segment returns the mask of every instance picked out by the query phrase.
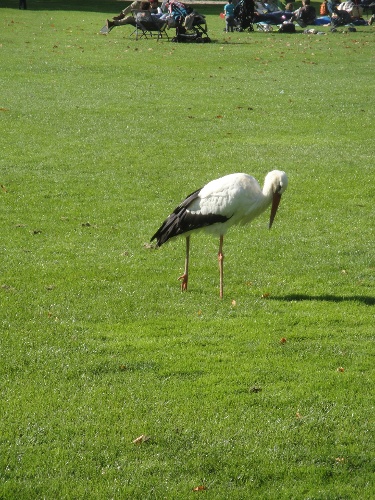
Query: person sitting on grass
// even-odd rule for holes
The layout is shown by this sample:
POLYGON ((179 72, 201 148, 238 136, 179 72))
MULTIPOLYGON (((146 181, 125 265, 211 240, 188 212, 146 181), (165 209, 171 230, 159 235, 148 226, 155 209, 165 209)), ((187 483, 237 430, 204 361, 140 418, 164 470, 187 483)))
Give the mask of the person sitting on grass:
MULTIPOLYGON (((370 24, 362 17, 363 13, 363 7, 360 5, 355 3, 351 0, 348 1, 344 2, 342 2, 337 8, 338 11, 343 11, 345 10, 349 14, 351 19, 348 24, 350 23, 356 25, 365 25, 370 24)), ((375 2, 374 5, 375 7, 375 2)))
POLYGON ((350 15, 353 19, 359 19, 362 17, 363 11, 363 7, 360 5, 358 5, 351 0, 345 2, 343 2, 336 8, 339 10, 346 10, 350 15))
POLYGON ((356 23, 356 24, 360 24, 360 16, 362 12, 359 15, 359 9, 353 2, 349 1, 350 2, 343 2, 340 4, 331 5, 331 21, 331 31, 336 31, 336 28, 340 26, 356 23), (358 14, 358 18, 354 18, 352 14, 352 10, 354 14, 358 14))
POLYGON ((293 12, 293 14, 290 20, 295 21, 302 27, 306 27, 308 25, 314 24, 316 19, 316 11, 314 7, 310 5, 310 0, 302 0, 302 7, 293 12))

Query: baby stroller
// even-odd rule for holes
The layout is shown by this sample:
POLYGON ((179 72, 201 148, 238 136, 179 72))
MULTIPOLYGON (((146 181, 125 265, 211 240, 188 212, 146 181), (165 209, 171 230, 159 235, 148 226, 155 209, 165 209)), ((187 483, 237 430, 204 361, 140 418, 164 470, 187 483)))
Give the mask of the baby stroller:
POLYGON ((236 29, 239 31, 254 31, 253 22, 255 5, 253 0, 240 0, 236 6, 234 12, 235 21, 236 25, 236 29))
POLYGON ((331 17, 331 31, 336 31, 338 26, 350 25, 348 26, 352 27, 351 24, 352 19, 349 13, 345 10, 339 10, 336 8, 333 13, 331 17))
POLYGON ((171 40, 174 42, 183 42, 208 43, 211 41, 208 35, 208 31, 205 16, 193 10, 191 7, 176 0, 172 0, 167 4, 172 18, 172 24, 170 21, 168 26, 176 28, 176 36, 171 40))

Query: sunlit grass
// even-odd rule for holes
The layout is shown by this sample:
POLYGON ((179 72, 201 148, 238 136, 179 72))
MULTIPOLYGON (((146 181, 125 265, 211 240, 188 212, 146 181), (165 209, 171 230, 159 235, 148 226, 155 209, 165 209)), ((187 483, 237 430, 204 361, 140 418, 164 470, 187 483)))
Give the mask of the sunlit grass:
POLYGON ((373 419, 374 228, 372 131, 374 126, 373 27, 359 28, 357 32, 316 36, 239 33, 227 38, 217 7, 204 7, 213 44, 184 45, 152 40, 130 41, 128 28, 113 30, 107 38, 97 34, 107 17, 120 10, 117 1, 97 6, 84 2, 78 11, 66 1, 61 10, 45 10, 43 1, 26 11, 2 7, 0 122, 2 126, 0 166, 1 244, 0 312, 1 316, 1 402, 0 497, 6 498, 190 498, 193 488, 204 487, 212 498, 372 498, 374 448, 371 430, 373 419), (240 170, 254 175, 260 182, 273 167, 287 171, 290 183, 271 231, 267 231, 267 213, 248 227, 232 229, 225 240, 225 298, 218 300, 217 241, 202 234, 192 237, 190 291, 181 295, 177 279, 183 268, 184 240, 177 241, 157 250, 149 246, 149 238, 182 198, 215 177, 240 170), (138 445, 132 442, 142 434, 150 438, 138 445))

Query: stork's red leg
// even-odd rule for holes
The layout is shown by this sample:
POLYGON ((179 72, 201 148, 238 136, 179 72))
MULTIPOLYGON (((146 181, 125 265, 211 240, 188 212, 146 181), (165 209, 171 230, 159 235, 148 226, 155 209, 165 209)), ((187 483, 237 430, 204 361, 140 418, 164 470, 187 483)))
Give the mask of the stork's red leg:
POLYGON ((220 238, 219 248, 218 257, 219 264, 220 278, 220 297, 222 300, 223 296, 223 263, 224 257, 222 249, 223 247, 223 235, 221 235, 220 238))
POLYGON ((187 289, 188 281, 188 277, 189 257, 190 237, 191 236, 187 236, 186 239, 186 250, 185 263, 185 267, 184 274, 177 279, 181 281, 181 291, 186 291, 187 289))

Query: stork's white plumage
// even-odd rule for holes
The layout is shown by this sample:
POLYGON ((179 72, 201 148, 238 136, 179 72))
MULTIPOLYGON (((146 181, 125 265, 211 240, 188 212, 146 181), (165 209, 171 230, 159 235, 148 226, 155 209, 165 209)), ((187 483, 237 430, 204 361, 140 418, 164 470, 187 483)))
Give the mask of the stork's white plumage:
POLYGON ((186 238, 186 254, 184 274, 180 277, 182 290, 187 290, 188 278, 190 235, 193 231, 202 230, 220 237, 219 250, 218 254, 220 273, 220 297, 223 298, 223 238, 230 227, 236 224, 244 224, 248 223, 261 213, 272 203, 269 225, 271 229, 282 194, 286 190, 288 183, 287 175, 283 171, 275 170, 267 174, 262 190, 256 179, 248 174, 240 173, 230 174, 210 182, 200 189, 189 195, 173 212, 164 222, 156 233, 152 236, 151 241, 157 239, 157 248, 170 239, 183 234, 186 238))

